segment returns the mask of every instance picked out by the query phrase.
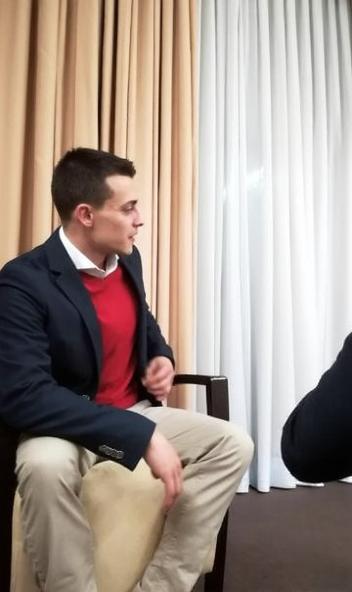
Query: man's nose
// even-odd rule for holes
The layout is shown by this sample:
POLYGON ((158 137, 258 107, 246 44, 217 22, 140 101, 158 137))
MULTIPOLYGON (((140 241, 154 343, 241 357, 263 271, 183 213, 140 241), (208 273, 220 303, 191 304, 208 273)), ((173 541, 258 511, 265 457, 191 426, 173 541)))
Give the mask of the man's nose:
POLYGON ((134 225, 135 227, 139 227, 144 225, 144 223, 142 219, 141 214, 138 208, 136 208, 136 216, 134 221, 134 225))

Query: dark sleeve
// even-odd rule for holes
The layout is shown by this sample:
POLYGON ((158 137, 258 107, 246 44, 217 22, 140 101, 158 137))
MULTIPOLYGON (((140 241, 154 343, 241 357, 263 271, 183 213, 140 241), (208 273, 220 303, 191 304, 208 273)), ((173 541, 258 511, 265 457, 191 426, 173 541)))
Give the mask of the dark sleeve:
POLYGON ((18 268, 0 272, 0 418, 7 424, 19 432, 25 432, 38 436, 52 436, 66 439, 88 448, 97 454, 119 462, 132 470, 143 455, 155 428, 154 423, 140 415, 129 411, 98 405, 73 392, 56 382, 52 375, 48 336, 46 331, 47 315, 45 304, 34 297, 35 289, 30 283, 36 281, 18 268))
POLYGON ((281 447, 283 459, 290 472, 301 481, 314 482, 324 482, 343 478, 352 475, 352 333, 346 337, 343 347, 332 366, 323 374, 316 387, 303 398, 292 412, 284 425, 281 443, 281 447))
POLYGON ((155 319, 147 307, 147 333, 148 355, 149 360, 157 356, 164 356, 170 359, 174 367, 175 363, 172 350, 163 337, 160 328, 155 319))

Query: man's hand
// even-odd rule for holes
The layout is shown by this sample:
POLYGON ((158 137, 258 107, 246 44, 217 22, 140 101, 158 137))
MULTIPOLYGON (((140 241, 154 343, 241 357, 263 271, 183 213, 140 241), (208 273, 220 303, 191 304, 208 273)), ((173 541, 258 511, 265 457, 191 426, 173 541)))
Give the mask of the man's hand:
POLYGON ((161 479, 165 486, 165 490, 164 509, 169 510, 176 500, 182 490, 182 466, 177 453, 173 447, 163 435, 156 428, 153 434, 145 453, 144 458, 151 470, 154 477, 161 479))
POLYGON ((148 392, 155 396, 156 400, 161 401, 165 400, 170 392, 175 374, 173 366, 169 358, 162 356, 157 356, 151 360, 146 368, 145 374, 142 379, 142 383, 148 392))

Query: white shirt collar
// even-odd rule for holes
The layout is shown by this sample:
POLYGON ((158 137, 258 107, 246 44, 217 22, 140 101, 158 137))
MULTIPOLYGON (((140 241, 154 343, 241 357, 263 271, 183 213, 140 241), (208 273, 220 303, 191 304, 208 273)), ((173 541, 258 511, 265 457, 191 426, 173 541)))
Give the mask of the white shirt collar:
POLYGON ((59 236, 62 243, 69 256, 77 270, 82 271, 95 277, 104 278, 116 270, 118 263, 118 255, 116 254, 110 255, 107 259, 106 264, 106 268, 102 269, 97 266, 70 241, 66 235, 62 227, 59 228, 59 236))

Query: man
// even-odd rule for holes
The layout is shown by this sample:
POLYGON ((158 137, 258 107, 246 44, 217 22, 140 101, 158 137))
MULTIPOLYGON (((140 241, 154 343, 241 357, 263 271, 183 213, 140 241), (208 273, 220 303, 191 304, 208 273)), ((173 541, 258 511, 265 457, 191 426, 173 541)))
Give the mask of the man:
POLYGON ((293 475, 301 481, 310 482, 326 482, 343 478, 352 475, 352 431, 351 427, 352 409, 352 334, 349 334, 345 340, 343 347, 333 365, 324 373, 316 387, 302 399, 287 420, 283 429, 281 445, 283 459, 287 467, 293 475))
POLYGON ((174 377, 173 356, 145 302, 140 256, 133 243, 142 221, 138 210, 133 178, 135 173, 132 162, 102 151, 80 148, 67 153, 55 167, 52 183, 53 199, 63 225, 41 246, 7 264, 0 275, 0 415, 4 422, 22 434, 17 450, 16 469, 22 503, 22 517, 26 548, 41 589, 47 592, 96 592, 91 535, 79 498, 82 477, 93 464, 104 459, 114 460, 132 470, 143 456, 154 475, 164 482, 167 517, 161 543, 136 590, 143 592, 186 592, 191 590, 201 571, 209 547, 215 538, 225 512, 251 459, 253 445, 247 435, 227 422, 159 405, 168 397, 174 377))

